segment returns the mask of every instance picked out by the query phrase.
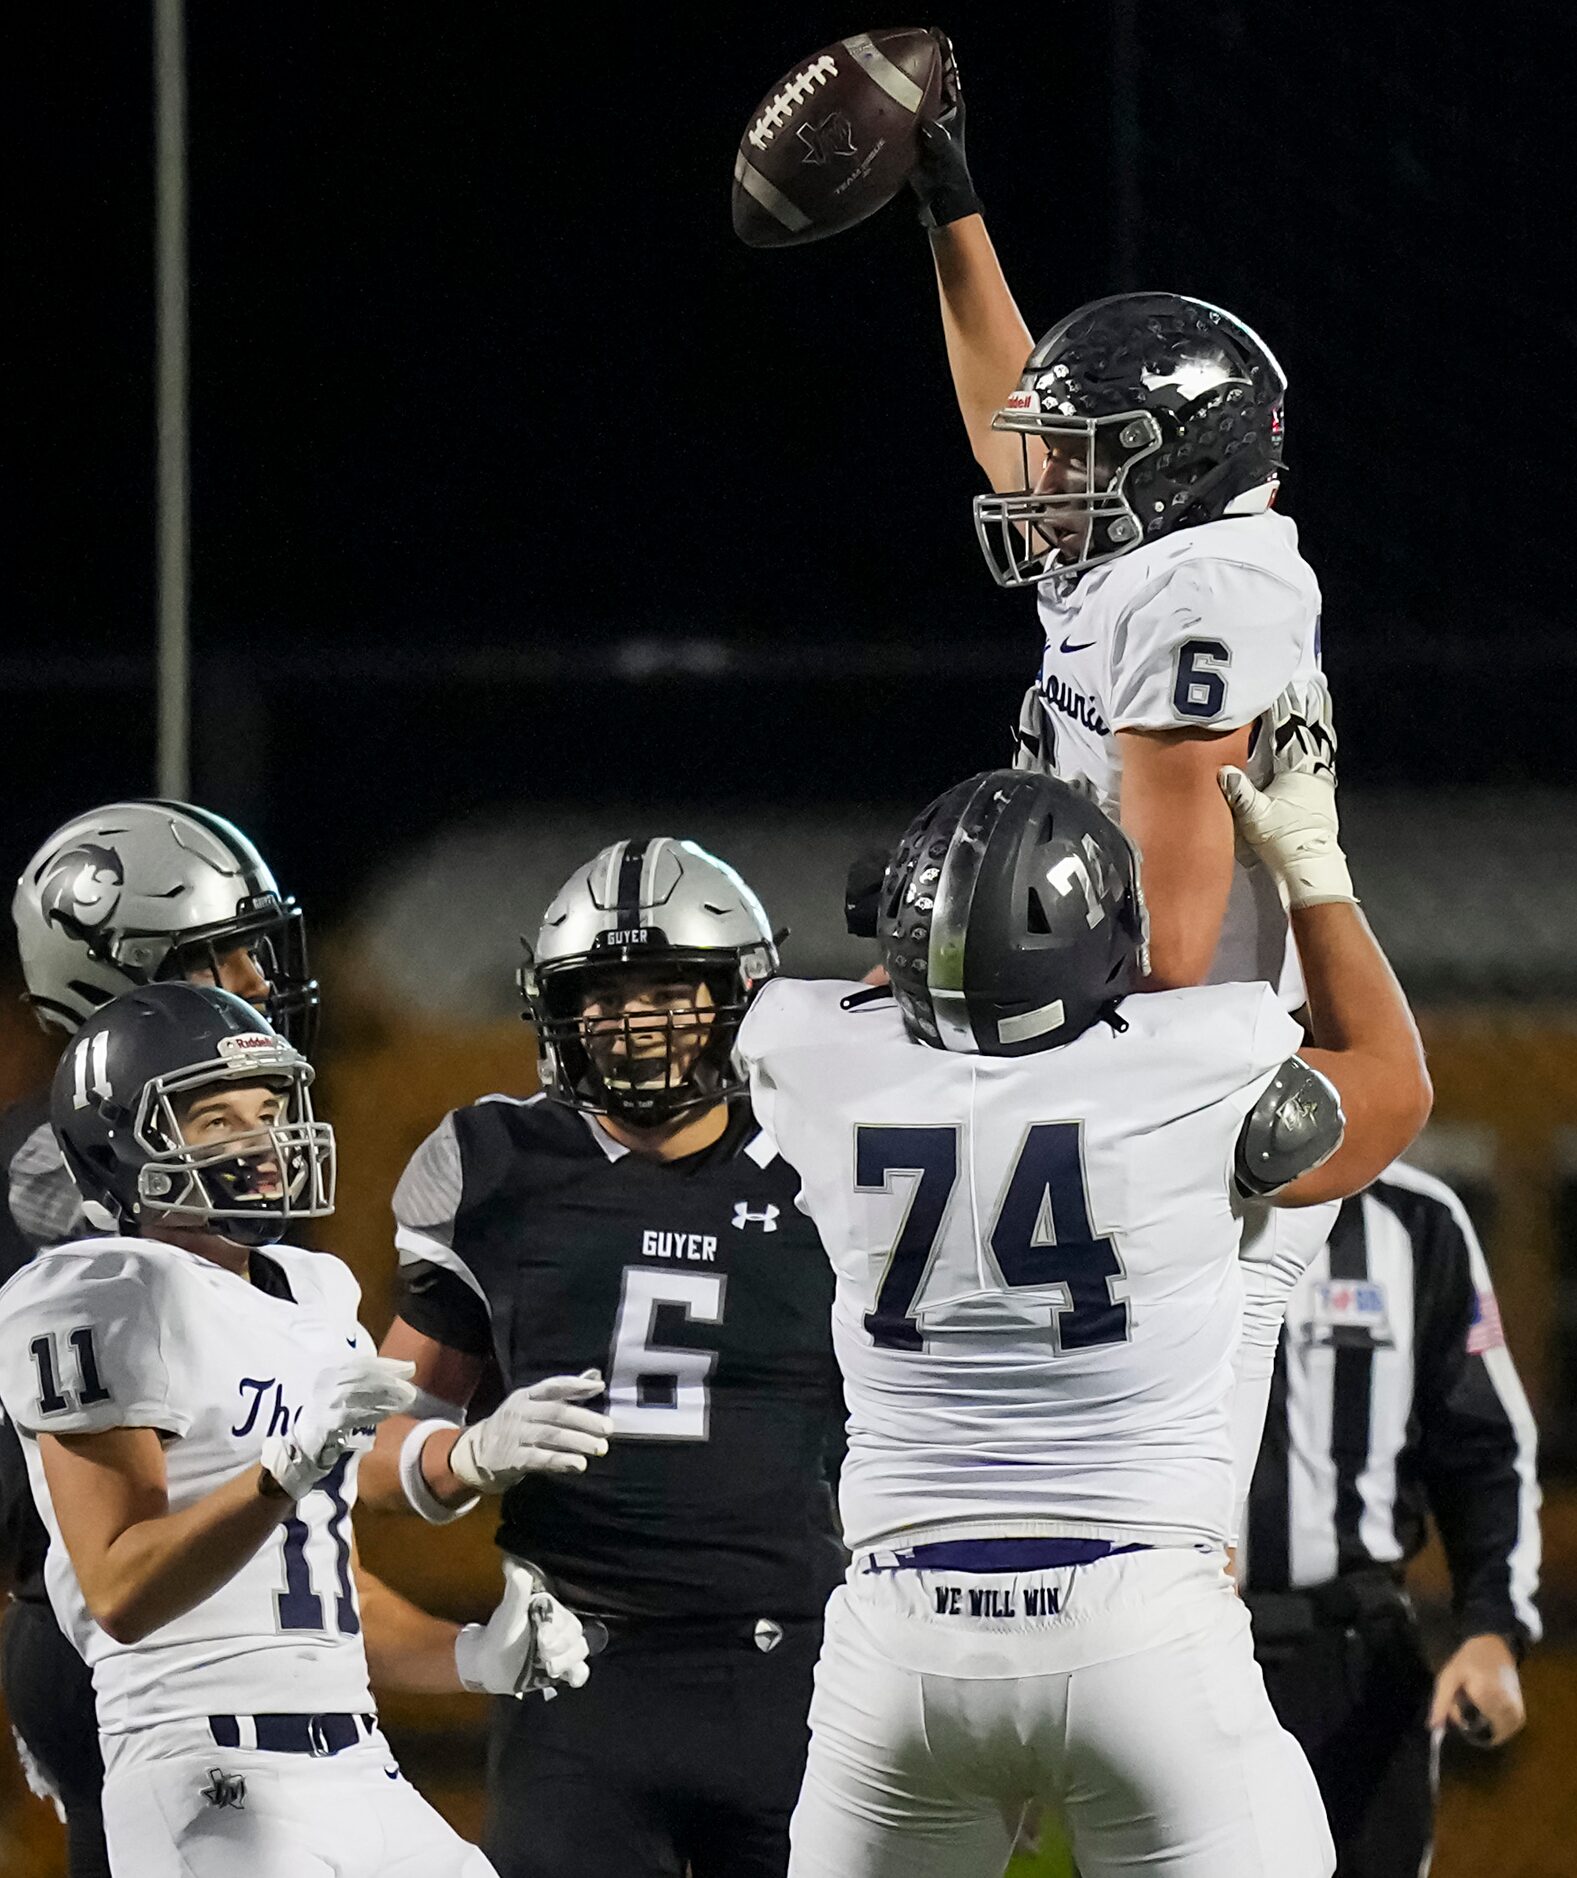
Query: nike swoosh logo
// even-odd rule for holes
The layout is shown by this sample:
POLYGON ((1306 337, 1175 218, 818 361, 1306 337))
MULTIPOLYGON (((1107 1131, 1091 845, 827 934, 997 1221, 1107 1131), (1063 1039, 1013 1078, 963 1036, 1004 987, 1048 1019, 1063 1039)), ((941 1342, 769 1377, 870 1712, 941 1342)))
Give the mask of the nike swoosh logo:
POLYGON ((1061 643, 1061 651, 1065 654, 1075 653, 1089 648, 1094 645, 1094 641, 1071 644, 1065 636, 1061 643))

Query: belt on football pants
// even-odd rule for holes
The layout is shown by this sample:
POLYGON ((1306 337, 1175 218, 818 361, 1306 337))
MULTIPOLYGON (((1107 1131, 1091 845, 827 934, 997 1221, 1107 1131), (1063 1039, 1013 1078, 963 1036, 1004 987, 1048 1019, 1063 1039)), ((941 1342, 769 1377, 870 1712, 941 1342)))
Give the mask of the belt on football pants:
POLYGON ((866 1571, 914 1569, 946 1570, 967 1573, 1003 1573, 1065 1568, 1098 1562, 1105 1558, 1152 1549, 1147 1545, 1095 1539, 1059 1538, 1005 1538, 929 1543, 906 1550, 881 1550, 871 1555, 866 1571))
POLYGON ((213 1740, 218 1747, 307 1754, 318 1757, 331 1756, 374 1734, 377 1724, 375 1714, 330 1713, 323 1714, 269 1713, 250 1715, 211 1715, 208 1719, 213 1740))

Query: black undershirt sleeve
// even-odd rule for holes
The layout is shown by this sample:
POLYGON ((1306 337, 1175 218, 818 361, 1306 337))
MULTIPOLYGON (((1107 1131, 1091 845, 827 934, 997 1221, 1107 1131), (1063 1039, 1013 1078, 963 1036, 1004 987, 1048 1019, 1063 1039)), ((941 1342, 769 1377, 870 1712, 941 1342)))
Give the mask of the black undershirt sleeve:
POLYGON ((466 1355, 489 1357, 493 1350, 489 1312, 474 1290, 453 1272, 433 1263, 419 1260, 401 1265, 397 1315, 419 1333, 466 1355))

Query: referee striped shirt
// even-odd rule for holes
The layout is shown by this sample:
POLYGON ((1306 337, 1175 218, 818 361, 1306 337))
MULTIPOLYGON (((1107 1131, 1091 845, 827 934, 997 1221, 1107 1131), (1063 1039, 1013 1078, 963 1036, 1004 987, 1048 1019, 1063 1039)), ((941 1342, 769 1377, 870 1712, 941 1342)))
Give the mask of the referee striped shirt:
POLYGON ((1428 1519, 1435 1520, 1450 1564, 1455 1615, 1462 1636, 1494 1632, 1531 1643, 1542 1628, 1535 1604, 1540 1558, 1536 1431, 1504 1337, 1484 1255, 1461 1201, 1442 1182, 1399 1162, 1361 1195, 1344 1201, 1331 1234, 1292 1295, 1276 1358, 1268 1418, 1250 1498, 1240 1580, 1249 1591, 1282 1591, 1321 1584, 1353 1571, 1386 1568, 1399 1575, 1424 1544, 1428 1519))

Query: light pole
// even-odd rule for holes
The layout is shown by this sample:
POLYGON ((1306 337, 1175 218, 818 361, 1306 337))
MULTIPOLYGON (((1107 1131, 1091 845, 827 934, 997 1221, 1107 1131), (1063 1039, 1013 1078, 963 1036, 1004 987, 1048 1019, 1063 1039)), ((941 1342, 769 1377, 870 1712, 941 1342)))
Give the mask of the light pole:
POLYGON ((184 799, 190 792, 189 501, 186 185, 186 87, 183 0, 153 0, 153 70, 155 101, 156 444, 157 738, 157 787, 160 795, 184 799))

